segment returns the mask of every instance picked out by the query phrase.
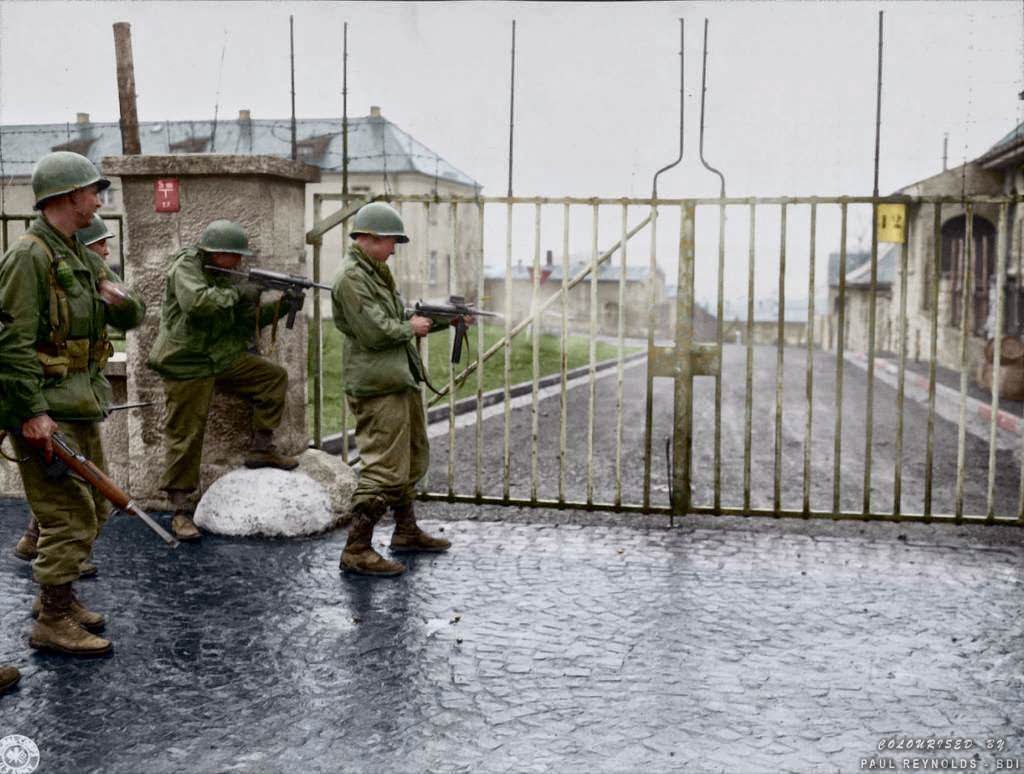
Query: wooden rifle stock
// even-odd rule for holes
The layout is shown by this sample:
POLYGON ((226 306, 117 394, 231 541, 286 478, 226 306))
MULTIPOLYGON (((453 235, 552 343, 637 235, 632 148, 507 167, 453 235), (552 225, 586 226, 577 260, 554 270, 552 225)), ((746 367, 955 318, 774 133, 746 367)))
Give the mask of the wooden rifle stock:
POLYGON ((180 542, 165 530, 144 511, 108 476, 80 452, 72 447, 62 433, 56 432, 52 436, 53 453, 65 464, 70 471, 90 485, 118 509, 138 517, 171 548, 177 548, 180 542))

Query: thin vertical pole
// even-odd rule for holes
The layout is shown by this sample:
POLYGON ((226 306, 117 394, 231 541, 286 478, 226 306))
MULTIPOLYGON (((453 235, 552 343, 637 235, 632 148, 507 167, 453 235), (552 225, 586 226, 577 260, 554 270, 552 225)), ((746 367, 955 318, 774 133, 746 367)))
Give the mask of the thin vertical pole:
POLYGON ((563 215, 562 272, 561 293, 560 382, 560 416, 558 501, 565 503, 565 482, 566 474, 565 465, 567 450, 567 421, 568 417, 567 394, 568 354, 567 348, 568 328, 568 286, 569 262, 570 205, 568 201, 564 204, 563 215))
MULTIPOLYGON (((456 396, 455 374, 456 364, 452 363, 449 356, 448 371, 449 376, 448 385, 449 452, 448 457, 448 493, 450 497, 454 495, 456 444, 455 402, 456 396)), ((458 202, 452 201, 450 207, 450 258, 448 262, 447 292, 449 296, 455 293, 457 285, 456 281, 458 246, 458 202)), ((455 339, 458 334, 454 326, 449 326, 449 342, 452 347, 449 351, 453 351, 455 339)))
POLYGON ((599 251, 598 243, 599 223, 599 207, 596 203, 592 207, 592 259, 590 275, 590 326, 589 349, 588 398, 587 456, 586 501, 588 505, 593 504, 593 472, 596 396, 596 354, 598 293, 599 251))
POLYGON ((689 510, 691 498, 692 413, 693 374, 691 354, 693 345, 693 286, 695 263, 694 241, 695 229, 695 205, 691 202, 684 202, 681 206, 675 341, 675 351, 678 365, 674 386, 673 472, 671 523, 676 515, 685 515, 689 510))
POLYGON ((966 415, 968 376, 968 343, 970 336, 969 328, 973 317, 970 313, 972 297, 974 251, 973 238, 973 204, 967 204, 966 214, 965 264, 963 274, 962 306, 960 312, 961 338, 960 365, 960 408, 958 433, 955 514, 957 524, 962 520, 965 482, 966 428, 966 415))
POLYGON ((348 22, 344 22, 343 31, 343 87, 342 94, 343 98, 342 127, 342 207, 346 209, 348 202, 349 189, 348 172, 349 161, 348 144, 348 122, 347 99, 348 94, 347 83, 348 68, 347 63, 348 58, 347 41, 348 22))
POLYGON ((289 15, 290 35, 290 67, 291 89, 291 160, 297 160, 297 135, 296 118, 295 95, 295 68, 294 45, 294 23, 293 16, 289 15))
POLYGON ((515 66, 516 44, 516 21, 512 20, 512 38, 511 53, 510 86, 509 143, 508 166, 508 180, 507 195, 511 198, 513 194, 513 161, 514 139, 514 109, 515 87, 515 66))
POLYGON ((1006 254, 1007 204, 1001 204, 999 212, 997 231, 996 260, 996 312, 994 336, 994 360, 992 372, 992 397, 990 425, 988 486, 987 493, 987 517, 990 521, 995 519, 994 496, 996 465, 997 431, 1001 385, 1001 347, 1004 330, 1004 282, 1006 270, 1006 254))
POLYGON ((897 387, 897 415, 895 453, 893 515, 899 515, 902 511, 902 478, 904 431, 905 377, 906 369, 907 325, 908 251, 905 242, 899 245, 900 269, 900 295, 898 337, 898 364, 897 387))
POLYGON ((934 206, 932 273, 930 277, 931 283, 929 290, 931 302, 931 318, 928 383, 929 387, 924 496, 923 513, 926 517, 932 515, 932 503, 934 460, 935 409, 936 393, 939 283, 941 271, 942 244, 941 237, 941 204, 937 203, 934 206))
POLYGON ((847 232, 848 210, 845 200, 840 206, 841 223, 840 228, 840 248, 838 272, 839 289, 838 294, 838 314, 836 344, 836 375, 833 474, 833 514, 841 513, 841 475, 842 427, 845 350, 845 294, 847 251, 847 232))
POLYGON ((780 251, 778 295, 777 350, 776 367, 774 477, 773 509, 777 514, 781 509, 782 446, 784 365, 785 326, 785 281, 787 226, 787 206, 784 202, 781 206, 780 221, 780 251))
POLYGON ((807 348, 806 373, 806 409, 804 448, 803 495, 803 513, 809 516, 810 510, 811 462, 813 418, 813 375, 815 294, 816 228, 817 205, 812 203, 810 213, 810 235, 808 275, 807 348))
POLYGON ((653 426, 653 382, 654 378, 653 365, 657 303, 655 281, 657 266, 657 225, 658 209, 656 201, 652 198, 651 209, 648 285, 647 350, 648 354, 645 372, 644 456, 644 470, 642 502, 646 511, 651 505, 651 479, 653 460, 652 442, 653 426))
MULTIPOLYGON (((483 403, 484 381, 484 365, 482 357, 485 349, 484 326, 482 320, 476 325, 477 345, 476 392, 477 396, 476 405, 475 439, 476 447, 475 474, 475 495, 478 499, 482 497, 483 437, 483 403)), ((480 249, 477 267, 477 301, 483 300, 485 290, 484 261, 485 205, 481 200, 478 204, 478 229, 480 249)), ((508 285, 509 278, 505 277, 508 285)))
POLYGON ((538 454, 539 442, 539 388, 540 366, 541 316, 539 309, 539 297, 541 266, 540 253, 542 205, 537 203, 535 207, 533 266, 531 289, 531 337, 532 353, 531 372, 532 376, 531 395, 531 480, 530 493, 531 501, 535 503, 538 498, 539 466, 538 454))
MULTIPOLYGON (((865 416, 865 450, 863 506, 863 515, 870 514, 873 431, 873 413, 876 321, 878 240, 877 227, 878 202, 872 201, 872 235, 869 302, 867 388, 865 416)), ((873 195, 876 199, 879 195, 880 131, 882 79, 884 12, 880 11, 878 23, 878 57, 876 99, 876 120, 873 195)))
POLYGON ((754 302, 756 238, 756 204, 751 200, 749 207, 749 240, 747 288, 745 397, 743 494, 743 508, 748 511, 751 507, 751 473, 753 404, 754 327, 754 302))
POLYGON ((618 293, 618 325, 617 329, 618 339, 617 369, 616 417, 615 478, 615 491, 614 502, 616 509, 622 505, 622 446, 623 426, 624 380, 625 294, 627 270, 628 218, 628 204, 622 204, 622 211, 620 259, 621 260, 618 293))
MULTIPOLYGON (((319 450, 322 446, 323 377, 322 356, 322 320, 320 291, 314 287, 313 294, 313 367, 312 371, 313 411, 313 445, 319 450)), ((313 245, 312 267, 313 279, 315 283, 321 282, 321 260, 322 236, 313 245)), ((322 203, 319 194, 313 194, 313 223, 320 223, 322 203)), ((346 429, 343 425, 341 432, 346 434, 346 429)))
POLYGON ((505 326, 503 380, 504 390, 503 411, 503 498, 507 501, 510 497, 511 433, 511 396, 510 392, 511 354, 512 298, 512 243, 513 207, 510 190, 507 206, 505 308, 505 326))

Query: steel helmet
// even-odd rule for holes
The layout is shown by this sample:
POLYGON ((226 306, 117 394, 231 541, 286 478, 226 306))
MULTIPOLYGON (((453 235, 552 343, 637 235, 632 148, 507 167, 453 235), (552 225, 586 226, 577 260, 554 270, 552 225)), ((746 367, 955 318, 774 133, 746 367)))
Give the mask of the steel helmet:
POLYGON ((57 151, 45 155, 37 163, 32 172, 32 186, 35 199, 34 209, 39 209, 45 200, 83 188, 97 183, 100 191, 110 187, 110 181, 102 176, 93 163, 83 155, 68 151, 57 151))
POLYGON ((240 225, 228 220, 221 219, 211 222, 203 231, 198 246, 205 251, 213 253, 232 253, 244 256, 254 255, 248 245, 248 239, 245 231, 240 225))
POLYGON ((379 237, 394 237, 398 243, 408 243, 409 239, 405 232, 404 224, 400 215, 392 206, 384 202, 371 202, 360 209, 355 216, 350 234, 353 238, 361 233, 379 237))
POLYGON ((113 238, 114 234, 110 231, 104 219, 95 213, 89 226, 79 229, 76 233, 78 239, 85 247, 105 239, 113 238))

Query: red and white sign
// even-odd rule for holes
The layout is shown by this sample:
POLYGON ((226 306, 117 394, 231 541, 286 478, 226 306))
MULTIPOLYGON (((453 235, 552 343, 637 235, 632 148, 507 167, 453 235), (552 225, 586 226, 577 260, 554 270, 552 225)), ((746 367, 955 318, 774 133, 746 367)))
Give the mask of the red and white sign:
POLYGON ((179 196, 179 183, 178 179, 159 179, 155 181, 155 212, 178 212, 180 209, 179 196))

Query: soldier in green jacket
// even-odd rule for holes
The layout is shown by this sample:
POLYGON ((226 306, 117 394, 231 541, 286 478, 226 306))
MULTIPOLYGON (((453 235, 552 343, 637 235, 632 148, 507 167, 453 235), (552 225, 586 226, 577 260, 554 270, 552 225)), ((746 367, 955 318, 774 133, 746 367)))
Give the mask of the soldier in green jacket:
POLYGON ((288 383, 287 370, 265 358, 246 351, 256 330, 287 314, 293 303, 301 306, 302 298, 283 297, 280 304, 259 305, 261 288, 248 282, 238 283, 228 274, 211 271, 210 267, 235 270, 243 257, 252 255, 245 230, 228 220, 215 220, 205 228, 197 245, 180 250, 169 259, 159 333, 147 363, 164 378, 165 404, 166 467, 159 487, 167 492, 173 506, 172 531, 181 540, 197 540, 201 534, 192 520, 192 495, 198 486, 203 442, 210 404, 215 390, 245 396, 253 406, 253 441, 244 463, 249 468, 273 467, 291 471, 299 464, 295 458, 279 453, 273 443, 273 433, 282 420, 288 383))
POLYGON ((72 585, 80 576, 81 568, 107 515, 108 503, 87 485, 68 476, 51 478, 43 461, 52 459, 52 435, 59 431, 86 456, 102 468, 104 461, 98 426, 111 402, 112 390, 102 372, 112 349, 106 333, 107 324, 126 330, 140 325, 146 307, 123 287, 113 273, 75 238, 76 230, 88 226, 101 205, 98 193, 110 185, 87 158, 71 152, 54 152, 43 157, 33 170, 32 185, 39 216, 0 260, 0 304, 13 318, 0 333, 0 393, 5 397, 7 429, 15 431, 13 444, 28 502, 41 527, 32 575, 42 588, 32 610, 37 619, 30 636, 30 646, 87 656, 109 653, 112 643, 92 633, 103 628, 104 616, 87 609, 79 600, 72 585))
MULTIPOLYGON (((98 214, 93 216, 90 225, 75 232, 78 241, 95 253, 106 263, 109 257, 109 251, 105 241, 113 236, 103 219, 98 214)), ((14 555, 25 561, 31 561, 37 557, 37 544, 39 536, 39 524, 34 515, 30 515, 26 530, 17 543, 14 549, 14 555)), ((80 567, 80 577, 87 578, 96 576, 98 572, 97 567, 87 558, 80 567)))
POLYGON ((448 549, 451 542, 425 534, 417 525, 413 508, 416 482, 426 473, 429 462, 429 446, 419 385, 426 376, 414 339, 448 327, 416 314, 407 320, 402 300, 386 262, 394 252, 395 244, 408 242, 401 216, 386 203, 374 202, 363 207, 354 217, 351 235, 353 240, 331 290, 335 326, 345 334, 344 390, 356 423, 356 441, 362 462, 359 481, 352 500, 352 521, 340 563, 342 570, 365 575, 392 576, 405 572, 403 564, 382 558, 372 547, 373 528, 387 509, 392 508, 396 524, 390 545, 392 552, 413 551, 441 552, 448 549))

